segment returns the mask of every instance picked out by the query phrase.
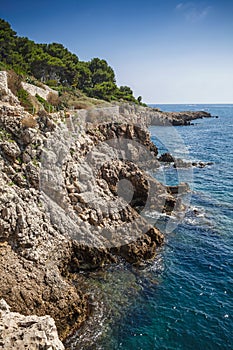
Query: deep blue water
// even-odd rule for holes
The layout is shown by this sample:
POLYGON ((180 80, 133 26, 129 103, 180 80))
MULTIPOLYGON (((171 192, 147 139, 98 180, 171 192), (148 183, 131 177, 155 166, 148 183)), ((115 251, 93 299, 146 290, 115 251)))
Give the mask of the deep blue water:
POLYGON ((168 349, 173 350, 220 350, 233 349, 233 137, 233 105, 162 105, 158 108, 169 111, 192 110, 205 110, 220 117, 216 118, 197 120, 193 126, 172 128, 166 127, 150 127, 152 140, 159 148, 161 153, 167 150, 182 158, 214 163, 204 168, 194 168, 193 172, 182 170, 177 174, 174 169, 164 169, 153 175, 166 183, 175 183, 181 180, 188 181, 193 190, 190 206, 183 221, 171 232, 166 232, 166 222, 163 218, 157 223, 165 233, 166 240, 165 244, 161 249, 153 265, 144 270, 137 272, 137 278, 142 290, 132 303, 124 316, 114 327, 112 335, 112 345, 107 349, 138 350, 168 349))

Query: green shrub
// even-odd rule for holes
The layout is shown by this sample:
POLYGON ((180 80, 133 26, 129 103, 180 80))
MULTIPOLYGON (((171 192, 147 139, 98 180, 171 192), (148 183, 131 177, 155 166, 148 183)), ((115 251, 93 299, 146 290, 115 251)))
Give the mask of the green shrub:
POLYGON ((45 84, 51 87, 57 87, 58 86, 58 82, 55 80, 49 79, 51 80, 46 81, 45 84))
POLYGON ((26 109, 30 111, 33 111, 34 107, 31 101, 30 100, 30 96, 27 91, 23 90, 25 89, 20 88, 18 91, 17 96, 19 99, 22 106, 26 109))
POLYGON ((45 110, 46 111, 50 113, 51 112, 54 110, 54 107, 47 101, 37 94, 36 95, 35 97, 37 98, 38 102, 40 102, 43 106, 45 110))

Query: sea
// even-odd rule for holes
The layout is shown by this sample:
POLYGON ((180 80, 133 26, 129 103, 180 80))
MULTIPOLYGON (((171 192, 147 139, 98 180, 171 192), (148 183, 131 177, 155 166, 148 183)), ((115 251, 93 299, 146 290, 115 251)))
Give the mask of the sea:
POLYGON ((149 220, 155 223, 165 235, 165 243, 158 251, 157 255, 152 263, 138 269, 122 264, 93 277, 93 291, 98 287, 105 308, 96 315, 96 322, 92 323, 92 328, 101 329, 101 335, 91 344, 82 346, 78 341, 73 349, 134 350, 233 350, 233 344, 233 105, 190 105, 155 105, 162 110, 169 111, 204 110, 217 117, 195 120, 191 126, 162 127, 150 126, 151 139, 158 148, 160 154, 168 151, 176 157, 184 160, 207 163, 205 167, 194 167, 190 169, 176 169, 169 166, 163 167, 151 175, 167 185, 175 185, 181 181, 189 183, 192 192, 187 199, 187 207, 183 216, 179 219, 167 217, 161 214, 150 212, 145 213, 149 220))

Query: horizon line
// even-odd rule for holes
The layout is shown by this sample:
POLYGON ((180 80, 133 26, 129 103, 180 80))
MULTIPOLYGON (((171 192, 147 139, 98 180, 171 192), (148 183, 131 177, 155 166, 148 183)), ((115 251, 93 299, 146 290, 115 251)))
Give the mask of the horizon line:
POLYGON ((162 102, 156 103, 150 103, 152 102, 146 104, 151 105, 233 105, 233 102, 216 102, 212 103, 214 102, 208 103, 207 102, 201 103, 202 102, 194 103, 190 102, 186 103, 182 102, 183 103, 178 102, 180 103, 160 103, 162 102))

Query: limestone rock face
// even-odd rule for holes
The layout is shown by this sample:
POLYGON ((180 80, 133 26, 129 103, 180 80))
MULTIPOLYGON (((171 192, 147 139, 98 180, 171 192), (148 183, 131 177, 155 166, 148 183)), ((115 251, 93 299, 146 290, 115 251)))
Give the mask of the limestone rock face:
POLYGON ((0 71, 0 102, 7 103, 13 105, 19 106, 19 102, 18 98, 14 95, 8 87, 8 79, 7 72, 5 71, 0 71))
POLYGON ((17 143, 11 142, 6 142, 8 141, 1 143, 0 146, 3 152, 6 156, 10 158, 14 161, 15 161, 18 156, 19 156, 21 152, 19 147, 18 147, 17 143))
POLYGON ((119 106, 119 113, 122 118, 126 121, 130 118, 131 122, 140 126, 144 125, 169 126, 186 125, 190 125, 192 121, 197 119, 204 118, 210 118, 211 114, 207 112, 203 111, 195 111, 173 112, 165 112, 158 110, 160 109, 139 106, 137 105, 130 105, 126 103, 119 106))
MULTIPOLYGON (((31 328, 36 332, 41 323, 39 317, 49 315, 54 319, 60 338, 65 339, 73 330, 81 325, 88 317, 88 297, 82 287, 78 273, 83 270, 91 270, 124 260, 133 264, 139 264, 154 257, 164 238, 162 233, 146 221, 143 215, 146 210, 154 210, 171 214, 178 201, 171 191, 150 176, 147 172, 158 167, 157 148, 150 140, 150 136, 145 128, 147 111, 134 106, 115 106, 110 121, 108 117, 111 110, 99 111, 83 111, 67 115, 63 112, 49 115, 33 116, 26 112, 18 105, 10 105, 6 101, 0 104, 0 275, 0 297, 5 299, 12 311, 29 316, 37 314, 37 323, 23 323, 18 313, 12 322, 12 327, 21 333, 22 326, 26 329, 15 341, 4 327, 4 320, 12 316, 7 307, 1 311, 1 327, 6 349, 8 344, 5 340, 9 338, 10 346, 17 348, 20 339, 24 342, 31 341, 30 349, 37 349, 36 340, 32 345, 31 328), (76 273, 75 286, 73 282, 72 273, 76 273)), ((48 318, 44 318, 38 338, 42 345, 46 340, 47 329, 55 330, 53 322, 48 318)), ((52 344, 50 349, 61 349, 56 345, 52 344)))
POLYGON ((58 92, 52 89, 45 85, 44 84, 44 88, 39 87, 32 84, 27 83, 23 82, 22 83, 23 89, 27 91, 27 92, 33 96, 39 95, 41 97, 46 100, 47 99, 49 94, 51 93, 57 96, 58 96, 58 92))
POLYGON ((43 349, 60 350, 64 350, 64 347, 58 337, 57 331, 54 320, 48 316, 39 317, 34 315, 32 316, 26 316, 10 311, 10 308, 3 298, 0 301, 0 345, 1 349, 10 350, 15 349, 13 350, 29 349, 36 350, 43 349))

